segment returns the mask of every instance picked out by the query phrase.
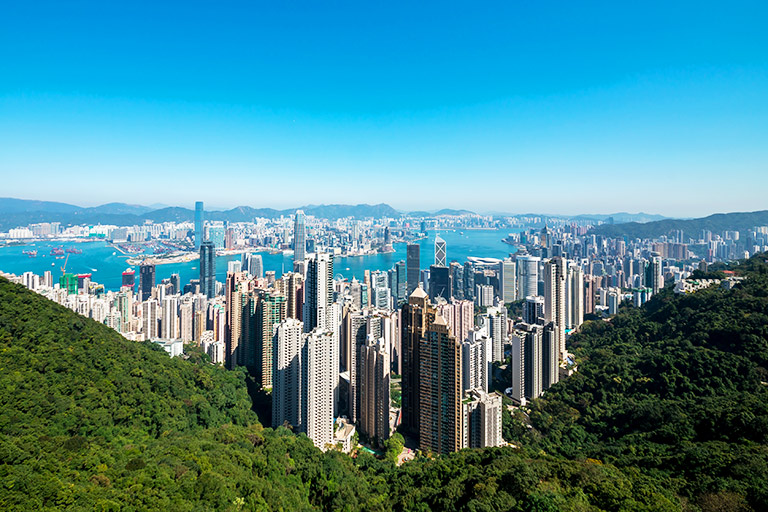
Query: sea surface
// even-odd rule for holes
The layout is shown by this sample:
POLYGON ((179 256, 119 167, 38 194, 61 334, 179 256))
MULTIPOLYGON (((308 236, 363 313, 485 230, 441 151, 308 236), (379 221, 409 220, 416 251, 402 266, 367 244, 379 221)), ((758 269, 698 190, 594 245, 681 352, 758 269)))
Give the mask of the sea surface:
MULTIPOLYGON (((81 242, 37 242, 24 245, 0 247, 0 270, 19 275, 27 271, 42 275, 47 270, 52 271, 55 283, 61 275, 65 259, 57 259, 49 253, 53 247, 78 248, 82 254, 69 254, 66 271, 77 274, 92 273, 92 281, 102 284, 109 290, 119 290, 122 280, 122 272, 128 268, 135 268, 138 286, 138 268, 127 264, 128 255, 122 254, 105 241, 81 242), (34 249, 38 251, 37 257, 29 257, 22 252, 34 249)), ((448 261, 465 262, 468 256, 502 258, 509 256, 516 249, 501 241, 510 232, 498 230, 451 230, 438 232, 446 242, 448 261)), ((397 261, 406 259, 406 244, 395 244, 395 253, 350 257, 335 257, 334 262, 335 275, 362 280, 365 270, 389 270, 397 261)), ((192 262, 156 265, 156 282, 168 277, 177 272, 183 285, 199 277, 199 260, 192 262)), ((273 254, 261 252, 265 271, 274 270, 278 278, 283 272, 292 270, 292 255, 273 254)), ((421 248, 421 268, 427 268, 434 263, 434 248, 435 232, 430 232, 425 239, 419 241, 421 248)), ((216 257, 216 277, 218 281, 225 281, 228 261, 240 260, 240 254, 216 257)))

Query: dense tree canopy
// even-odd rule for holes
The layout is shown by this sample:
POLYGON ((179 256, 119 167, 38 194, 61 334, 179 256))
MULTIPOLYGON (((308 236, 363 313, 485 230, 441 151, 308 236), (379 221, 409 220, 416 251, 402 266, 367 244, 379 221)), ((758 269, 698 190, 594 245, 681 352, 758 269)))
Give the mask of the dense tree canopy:
POLYGON ((641 309, 625 309, 609 321, 590 321, 572 340, 580 371, 552 388, 526 410, 504 415, 504 435, 518 446, 465 451, 432 459, 421 457, 398 468, 393 461, 401 441, 392 441, 391 455, 380 460, 362 451, 356 459, 337 452, 320 453, 305 436, 262 427, 251 409, 246 372, 222 370, 196 358, 174 359, 149 344, 128 342, 117 333, 0 278, 0 509, 7 510, 441 510, 554 510, 761 510, 768 501, 768 270, 764 257, 756 257, 736 269, 749 278, 731 291, 716 287, 681 297, 665 291, 641 309))

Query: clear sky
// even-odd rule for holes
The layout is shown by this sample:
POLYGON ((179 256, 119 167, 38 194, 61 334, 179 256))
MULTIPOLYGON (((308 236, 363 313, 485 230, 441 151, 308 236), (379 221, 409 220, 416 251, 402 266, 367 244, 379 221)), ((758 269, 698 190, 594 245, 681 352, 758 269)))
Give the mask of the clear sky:
POLYGON ((112 201, 189 205, 199 199, 212 206, 294 207, 301 204, 383 202, 402 209, 466 208, 481 211, 580 213, 640 211, 690 217, 717 212, 768 209, 768 2, 572 2, 508 0, 493 2, 170 2, 106 1, 5 2, 0 13, 0 196, 55 200, 90 206, 112 201))

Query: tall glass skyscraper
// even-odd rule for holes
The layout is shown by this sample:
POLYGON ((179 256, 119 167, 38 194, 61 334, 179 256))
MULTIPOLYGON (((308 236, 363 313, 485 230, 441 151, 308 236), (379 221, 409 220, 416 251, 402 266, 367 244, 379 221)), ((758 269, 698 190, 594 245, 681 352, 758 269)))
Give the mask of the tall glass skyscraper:
POLYGON ((434 263, 435 266, 445 267, 447 264, 446 242, 438 235, 435 239, 434 250, 434 254, 435 258, 434 263))
POLYGON ((213 243, 209 241, 204 241, 200 247, 200 292, 209 298, 213 298, 216 292, 215 269, 215 265, 216 251, 213 243))
POLYGON ((301 210, 297 210, 295 217, 294 234, 294 263, 303 262, 306 255, 306 221, 304 212, 301 210))
POLYGON ((409 297, 418 286, 420 275, 420 246, 417 244, 407 244, 407 251, 406 263, 407 267, 407 293, 409 297))
POLYGON ((151 297, 152 289, 155 285, 155 265, 148 264, 140 266, 140 282, 141 300, 146 301, 151 297))
POLYGON ((204 207, 202 201, 195 202, 195 232, 194 236, 195 250, 199 251, 204 238, 204 207))

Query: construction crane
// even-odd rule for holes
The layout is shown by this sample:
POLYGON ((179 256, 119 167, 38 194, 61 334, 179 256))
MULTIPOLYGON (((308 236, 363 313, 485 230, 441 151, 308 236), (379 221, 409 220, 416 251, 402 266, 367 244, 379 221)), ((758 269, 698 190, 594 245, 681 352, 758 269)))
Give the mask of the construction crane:
POLYGON ((61 267, 60 268, 63 276, 65 273, 65 272, 68 260, 69 254, 67 254, 65 260, 64 265, 61 267))

